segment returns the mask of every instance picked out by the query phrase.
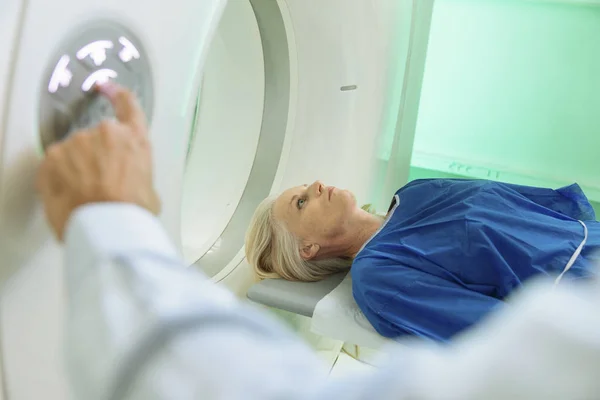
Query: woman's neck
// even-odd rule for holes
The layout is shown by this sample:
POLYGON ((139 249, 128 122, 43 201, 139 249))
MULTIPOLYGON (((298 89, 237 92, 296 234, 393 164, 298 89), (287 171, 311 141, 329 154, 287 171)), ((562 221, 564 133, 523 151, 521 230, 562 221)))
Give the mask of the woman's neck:
POLYGON ((349 229, 347 240, 348 245, 346 252, 346 256, 354 258, 371 237, 373 236, 382 225, 384 221, 384 218, 367 212, 363 210, 359 210, 361 211, 357 217, 357 219, 354 223, 353 229, 349 229))

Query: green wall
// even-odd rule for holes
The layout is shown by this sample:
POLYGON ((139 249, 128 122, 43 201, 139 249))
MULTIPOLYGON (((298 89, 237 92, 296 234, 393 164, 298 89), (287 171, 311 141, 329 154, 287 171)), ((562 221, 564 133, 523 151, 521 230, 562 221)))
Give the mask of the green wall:
POLYGON ((545 187, 558 187, 575 182, 579 183, 590 198, 600 204, 600 6, 578 5, 556 2, 516 0, 439 0, 435 9, 412 163, 414 175, 449 174, 463 177, 484 178, 545 187))

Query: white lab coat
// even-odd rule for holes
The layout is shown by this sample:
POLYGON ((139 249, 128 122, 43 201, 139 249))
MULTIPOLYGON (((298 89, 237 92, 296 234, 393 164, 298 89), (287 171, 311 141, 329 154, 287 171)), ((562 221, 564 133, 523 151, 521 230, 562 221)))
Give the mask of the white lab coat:
POLYGON ((224 289, 212 284, 202 275, 185 267, 156 218, 138 207, 122 204, 96 204, 79 208, 71 219, 66 235, 66 252, 69 312, 67 332, 67 361, 70 381, 77 399, 161 400, 214 399, 382 400, 393 399, 600 399, 600 288, 597 283, 552 289, 551 283, 544 282, 534 285, 515 299, 514 306, 488 319, 482 326, 458 339, 449 347, 413 342, 388 349, 382 368, 338 380, 328 379, 317 356, 291 333, 257 309, 236 299, 224 289))

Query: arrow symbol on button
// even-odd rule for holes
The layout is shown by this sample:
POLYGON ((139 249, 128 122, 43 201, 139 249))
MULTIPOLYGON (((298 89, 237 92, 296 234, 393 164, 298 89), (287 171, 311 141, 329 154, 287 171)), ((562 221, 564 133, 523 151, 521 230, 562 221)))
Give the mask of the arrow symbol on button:
POLYGON ((83 83, 81 87, 83 91, 87 92, 96 84, 102 84, 107 82, 111 79, 115 79, 118 75, 117 72, 111 69, 102 69, 97 71, 96 71, 88 76, 83 83))

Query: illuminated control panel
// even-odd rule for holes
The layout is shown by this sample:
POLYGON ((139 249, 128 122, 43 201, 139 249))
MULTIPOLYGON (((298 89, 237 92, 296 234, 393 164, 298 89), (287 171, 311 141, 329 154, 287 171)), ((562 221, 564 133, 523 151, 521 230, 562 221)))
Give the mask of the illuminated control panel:
POLYGON ((153 96, 153 86, 150 66, 142 46, 137 37, 122 26, 109 21, 100 21, 73 31, 70 36, 56 51, 55 55, 50 61, 40 96, 39 114, 41 142, 44 148, 56 141, 63 139, 75 130, 91 126, 106 118, 114 118, 114 112, 108 101, 91 90, 95 84, 114 81, 131 89, 137 96, 150 122, 152 116, 153 96))

